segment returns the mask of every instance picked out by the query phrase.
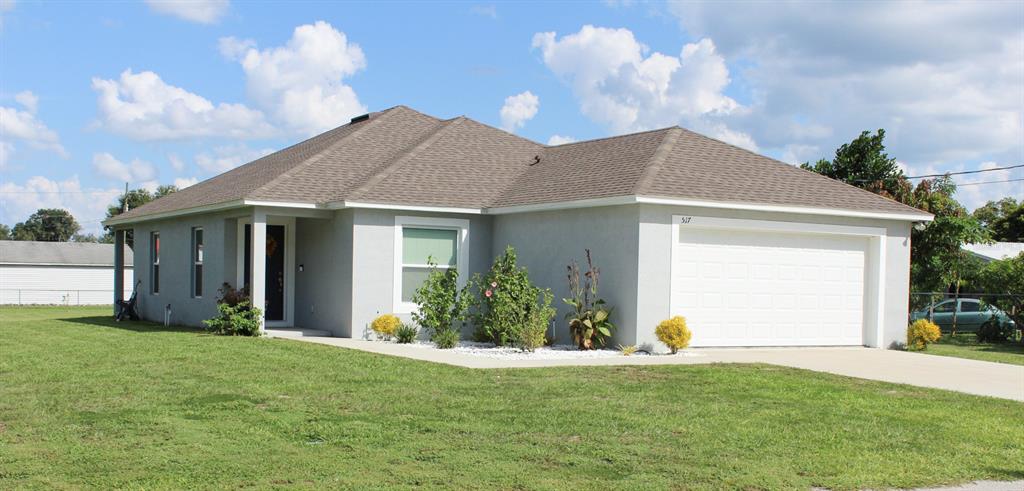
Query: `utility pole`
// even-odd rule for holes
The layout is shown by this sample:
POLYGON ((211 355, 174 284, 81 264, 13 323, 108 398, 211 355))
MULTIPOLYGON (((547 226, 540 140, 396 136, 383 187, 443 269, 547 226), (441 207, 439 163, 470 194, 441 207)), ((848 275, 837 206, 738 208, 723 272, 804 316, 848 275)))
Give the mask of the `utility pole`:
POLYGON ((128 189, 129 183, 125 181, 125 192, 123 198, 122 213, 124 213, 128 211, 127 206, 128 208, 128 201, 127 203, 128 195, 128 189))

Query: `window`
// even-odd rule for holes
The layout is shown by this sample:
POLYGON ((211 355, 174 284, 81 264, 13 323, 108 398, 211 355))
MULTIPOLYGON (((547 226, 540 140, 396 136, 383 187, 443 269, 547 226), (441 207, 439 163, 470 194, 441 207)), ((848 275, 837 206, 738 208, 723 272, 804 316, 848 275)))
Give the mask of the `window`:
POLYGON ((415 290, 421 286, 429 274, 428 262, 432 260, 439 269, 459 268, 459 285, 463 285, 468 274, 465 268, 468 258, 467 244, 468 230, 468 220, 419 217, 396 217, 396 263, 395 286, 395 312, 411 312, 416 308, 411 299, 415 290))
POLYGON ((978 312, 981 310, 980 307, 979 302, 975 301, 961 300, 961 312, 978 312))
POLYGON ((204 258, 203 249, 203 229, 200 227, 194 227, 192 230, 191 252, 192 264, 192 272, 191 276, 192 284, 192 296, 196 298, 202 297, 203 291, 203 262, 204 258))
POLYGON ((159 232, 152 232, 150 238, 150 254, 151 264, 150 287, 151 294, 158 294, 160 290, 160 236, 159 232))
POLYGON ((934 306, 934 313, 950 313, 954 311, 956 303, 955 301, 947 301, 934 306))

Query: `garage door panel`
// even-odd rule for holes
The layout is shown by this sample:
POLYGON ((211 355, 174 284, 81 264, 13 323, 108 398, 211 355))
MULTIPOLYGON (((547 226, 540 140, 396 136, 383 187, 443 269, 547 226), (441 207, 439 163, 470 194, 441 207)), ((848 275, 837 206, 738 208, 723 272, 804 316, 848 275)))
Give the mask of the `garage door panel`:
POLYGON ((673 257, 672 315, 685 315, 694 334, 692 345, 699 346, 861 345, 863 340, 865 263, 868 242, 865 237, 689 228, 681 226, 673 257))

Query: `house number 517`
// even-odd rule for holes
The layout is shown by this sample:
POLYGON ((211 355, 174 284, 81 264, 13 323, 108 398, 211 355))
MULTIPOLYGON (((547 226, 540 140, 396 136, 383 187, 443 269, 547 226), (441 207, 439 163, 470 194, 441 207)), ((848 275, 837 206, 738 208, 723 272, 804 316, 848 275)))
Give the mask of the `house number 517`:
POLYGON ((683 217, 680 217, 680 223, 683 224, 687 224, 691 222, 692 218, 693 217, 687 216, 683 217))

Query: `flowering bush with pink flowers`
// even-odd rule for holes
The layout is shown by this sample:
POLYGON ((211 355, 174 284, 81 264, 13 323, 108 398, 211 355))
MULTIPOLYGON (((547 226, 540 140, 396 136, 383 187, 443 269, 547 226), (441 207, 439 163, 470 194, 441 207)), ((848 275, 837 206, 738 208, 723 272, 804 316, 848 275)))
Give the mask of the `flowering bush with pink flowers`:
POLYGON ((489 271, 485 275, 475 274, 470 283, 477 294, 473 300, 471 317, 477 328, 475 336, 478 341, 492 342, 500 346, 512 344, 528 350, 542 345, 547 326, 554 314, 554 309, 550 308, 550 292, 536 287, 530 282, 526 268, 517 267, 515 249, 509 246, 502 255, 497 258, 489 271))

